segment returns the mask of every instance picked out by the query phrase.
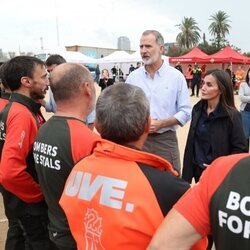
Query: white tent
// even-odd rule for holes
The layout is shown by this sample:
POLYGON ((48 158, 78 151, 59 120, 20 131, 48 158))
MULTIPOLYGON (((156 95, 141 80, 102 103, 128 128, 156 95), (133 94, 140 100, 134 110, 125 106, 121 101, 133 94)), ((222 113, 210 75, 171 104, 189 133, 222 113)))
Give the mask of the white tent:
POLYGON ((131 62, 131 59, 130 54, 126 53, 128 52, 122 51, 116 51, 107 56, 102 58, 97 59, 97 63, 101 64, 104 63, 120 63, 131 62))
POLYGON ((56 54, 58 54, 64 57, 67 62, 83 64, 96 64, 96 59, 89 57, 79 52, 74 51, 58 50, 59 51, 51 50, 46 50, 46 51, 36 54, 37 57, 44 61, 51 55, 56 54))
POLYGON ((74 51, 62 51, 64 52, 60 52, 59 54, 64 57, 67 62, 75 63, 88 64, 95 64, 97 60, 93 58, 87 56, 80 52, 74 51))
POLYGON ((131 61, 132 62, 142 62, 142 60, 141 55, 139 50, 137 50, 137 51, 133 53, 130 55, 131 61))

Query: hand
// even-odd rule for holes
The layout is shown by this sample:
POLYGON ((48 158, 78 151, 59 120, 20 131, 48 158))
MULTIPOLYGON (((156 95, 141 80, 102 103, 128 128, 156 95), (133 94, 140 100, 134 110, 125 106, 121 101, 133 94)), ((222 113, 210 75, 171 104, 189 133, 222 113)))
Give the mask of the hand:
POLYGON ((162 124, 160 120, 155 119, 151 119, 151 122, 150 129, 149 133, 155 133, 161 128, 161 124, 162 124))

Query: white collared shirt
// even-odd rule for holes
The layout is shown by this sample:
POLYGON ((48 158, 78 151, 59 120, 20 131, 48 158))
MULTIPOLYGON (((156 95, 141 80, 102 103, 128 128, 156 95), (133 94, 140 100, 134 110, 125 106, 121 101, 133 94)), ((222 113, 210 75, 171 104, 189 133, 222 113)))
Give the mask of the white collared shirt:
MULTIPOLYGON (((163 62, 163 63, 159 70, 155 74, 153 79, 151 78, 149 73, 146 71, 145 67, 141 67, 130 74, 127 78, 126 83, 130 84, 135 85, 143 89, 150 103, 150 114, 152 119, 156 119, 161 120, 170 118, 174 117, 180 122, 182 126, 190 120, 192 107, 191 104, 188 90, 185 78, 181 72, 163 62)), ((160 133, 164 132, 168 130, 176 130, 178 126, 171 126, 173 127, 163 128, 158 131, 160 133)))

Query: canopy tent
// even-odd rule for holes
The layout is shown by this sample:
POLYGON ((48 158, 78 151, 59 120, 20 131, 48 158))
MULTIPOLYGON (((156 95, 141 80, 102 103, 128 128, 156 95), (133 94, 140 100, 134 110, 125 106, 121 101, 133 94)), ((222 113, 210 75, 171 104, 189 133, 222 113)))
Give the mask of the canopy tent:
POLYGON ((140 51, 138 50, 134 52, 135 53, 130 54, 131 62, 142 62, 142 57, 141 59, 140 51))
POLYGON ((98 61, 96 59, 89 57, 80 52, 76 51, 63 51, 59 53, 59 54, 64 57, 67 62, 75 63, 86 64, 94 64, 98 61))
POLYGON ((229 46, 226 46, 221 50, 211 55, 210 54, 211 60, 211 62, 216 63, 234 63, 250 64, 250 58, 247 57, 239 53, 234 50, 229 46))
MULTIPOLYGON (((101 64, 104 63, 129 63, 138 62, 142 62, 142 59, 139 51, 134 52, 133 54, 128 54, 127 52, 123 51, 116 51, 105 57, 97 59, 97 63, 101 64)), ((162 57, 168 64, 169 59, 168 57, 163 55, 162 57)))
POLYGON ((170 57, 169 60, 170 63, 175 63, 179 62, 184 63, 210 63, 211 61, 211 57, 199 49, 199 48, 196 47, 194 48, 186 54, 178 57, 170 57))
POLYGON ((131 59, 130 54, 126 53, 128 52, 122 51, 116 51, 107 56, 102 58, 97 59, 97 63, 99 64, 104 63, 120 63, 131 62, 131 59))
POLYGON ((78 51, 68 51, 60 47, 58 48, 50 49, 46 49, 41 52, 37 53, 36 56, 37 57, 44 61, 51 55, 56 54, 58 54, 64 57, 67 62, 83 64, 96 64, 96 59, 89 57, 78 51))

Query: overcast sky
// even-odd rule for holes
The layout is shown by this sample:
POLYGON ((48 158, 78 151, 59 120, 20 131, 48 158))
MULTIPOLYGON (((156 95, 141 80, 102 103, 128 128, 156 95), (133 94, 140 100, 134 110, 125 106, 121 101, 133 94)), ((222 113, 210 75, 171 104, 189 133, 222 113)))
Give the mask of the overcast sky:
POLYGON ((57 47, 58 43, 62 46, 78 45, 93 46, 112 48, 117 48, 117 38, 120 36, 128 36, 131 42, 131 49, 137 50, 141 33, 147 29, 156 29, 162 33, 166 42, 174 42, 177 34, 180 32, 176 25, 181 23, 183 17, 193 17, 196 21, 202 33, 206 34, 208 40, 210 37, 208 27, 211 22, 208 18, 220 10, 224 11, 230 16, 231 24, 230 35, 226 37, 232 44, 242 49, 242 52, 250 52, 250 47, 249 20, 250 1, 210 0, 205 1, 197 0, 180 0, 176 1, 162 0, 68 0, 44 0, 40 1, 32 0, 9 0, 5 1, 1 0, 0 5, 0 47, 4 51, 34 51, 38 52, 41 48, 41 37, 45 48, 49 49, 57 47))

